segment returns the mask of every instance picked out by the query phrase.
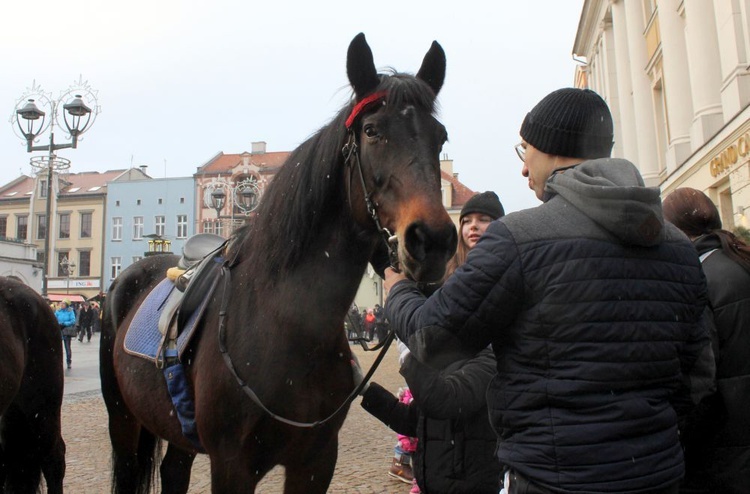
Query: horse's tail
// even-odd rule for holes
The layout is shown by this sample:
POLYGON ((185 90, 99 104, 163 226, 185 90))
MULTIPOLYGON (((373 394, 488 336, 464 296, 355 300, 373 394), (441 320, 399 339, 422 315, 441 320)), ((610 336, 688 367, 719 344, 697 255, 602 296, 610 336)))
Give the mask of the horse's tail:
POLYGON ((112 467, 111 490, 112 494, 149 494, 154 480, 157 466, 155 461, 156 453, 160 448, 160 441, 153 435, 141 426, 124 402, 115 371, 113 353, 118 327, 123 318, 119 313, 124 309, 115 305, 119 292, 113 283, 110 293, 102 307, 102 323, 100 345, 100 375, 102 386, 102 393, 109 416, 109 430, 112 447, 112 467))
POLYGON ((114 446, 113 439, 111 490, 112 494, 149 494, 155 478, 157 464, 155 460, 156 452, 160 450, 161 441, 141 426, 138 441, 136 454, 125 452, 114 446))

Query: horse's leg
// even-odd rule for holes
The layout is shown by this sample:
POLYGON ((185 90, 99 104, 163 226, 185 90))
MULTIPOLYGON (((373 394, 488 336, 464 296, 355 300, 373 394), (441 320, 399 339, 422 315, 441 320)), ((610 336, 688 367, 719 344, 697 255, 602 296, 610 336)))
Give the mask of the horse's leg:
POLYGON ((190 478, 191 468, 196 455, 169 444, 165 455, 161 462, 160 471, 162 487, 162 494, 184 494, 188 492, 190 478))
POLYGON ((47 486, 47 494, 63 494, 63 481, 66 469, 65 456, 66 446, 61 434, 61 420, 59 412, 53 410, 48 413, 41 412, 33 417, 35 434, 38 438, 39 444, 38 454, 41 462, 41 467, 47 486))
POLYGON ((4 412, 0 426, 0 440, 3 444, 4 449, 5 485, 5 492, 17 494, 32 494, 37 492, 41 477, 41 468, 39 459, 37 443, 30 433, 30 425, 23 413, 18 406, 12 405, 4 412))
POLYGON ((318 493, 322 494, 326 493, 334 473, 338 451, 338 438, 335 431, 325 446, 312 452, 308 462, 286 466, 284 490, 284 494, 301 494, 306 493, 313 494, 318 493))
POLYGON ((244 454, 237 452, 234 454, 227 455, 223 454, 219 457, 211 456, 211 480, 212 494, 243 494, 254 493, 259 482, 271 467, 261 468, 253 468, 249 466, 247 458, 243 458, 244 454))

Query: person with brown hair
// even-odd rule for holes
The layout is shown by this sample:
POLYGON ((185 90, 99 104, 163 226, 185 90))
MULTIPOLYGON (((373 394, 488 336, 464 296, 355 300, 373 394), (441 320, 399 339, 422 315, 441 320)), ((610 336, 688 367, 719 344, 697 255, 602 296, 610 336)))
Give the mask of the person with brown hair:
POLYGON ((703 271, 707 279, 709 307, 713 315, 712 341, 716 364, 716 393, 705 400, 698 420, 682 433, 686 462, 686 476, 681 489, 683 493, 718 493, 733 494, 746 493, 750 488, 750 414, 747 407, 750 402, 750 295, 750 246, 730 232, 723 229, 718 210, 710 198, 700 191, 690 188, 678 188, 663 200, 664 217, 683 231, 692 240, 701 259, 703 271))

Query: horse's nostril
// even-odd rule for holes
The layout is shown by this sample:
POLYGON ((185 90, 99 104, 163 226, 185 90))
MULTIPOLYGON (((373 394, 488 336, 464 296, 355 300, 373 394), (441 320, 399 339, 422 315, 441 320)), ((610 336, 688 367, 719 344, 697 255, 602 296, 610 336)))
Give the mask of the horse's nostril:
POLYGON ((422 262, 426 259, 426 254, 429 249, 429 236, 426 232, 423 223, 414 223, 407 228, 405 235, 405 246, 411 257, 418 262, 422 262))

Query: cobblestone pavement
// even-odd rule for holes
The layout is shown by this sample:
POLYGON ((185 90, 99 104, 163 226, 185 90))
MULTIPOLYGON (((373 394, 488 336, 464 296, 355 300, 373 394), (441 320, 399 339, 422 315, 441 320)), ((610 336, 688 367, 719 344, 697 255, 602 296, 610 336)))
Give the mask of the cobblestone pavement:
MULTIPOLYGON (((64 485, 66 493, 85 494, 101 494, 110 492, 110 461, 111 447, 108 439, 106 410, 99 389, 66 394, 62 409, 63 436, 67 446, 66 462, 67 470, 64 485)), ((407 494, 411 486, 395 480, 387 475, 393 453, 395 434, 361 408, 359 396, 353 403, 339 436, 339 454, 337 466, 328 493, 392 493, 407 494)), ((403 379, 398 373, 398 355, 393 344, 374 376, 373 380, 395 392, 403 385, 403 379)), ((199 455, 193 466, 189 494, 210 493, 210 478, 208 456, 199 455)), ((257 489, 257 493, 281 493, 283 483, 283 469, 278 468, 269 473, 257 489)), ((376 356, 377 352, 364 352, 360 347, 352 347, 359 358, 365 373, 376 356)), ((94 345, 98 348, 98 340, 92 341, 88 351, 92 354, 94 345)), ((77 361, 74 347, 74 372, 77 361)))

